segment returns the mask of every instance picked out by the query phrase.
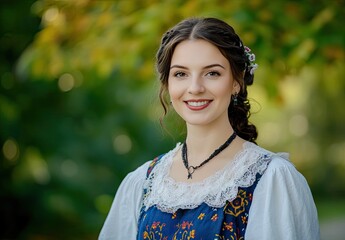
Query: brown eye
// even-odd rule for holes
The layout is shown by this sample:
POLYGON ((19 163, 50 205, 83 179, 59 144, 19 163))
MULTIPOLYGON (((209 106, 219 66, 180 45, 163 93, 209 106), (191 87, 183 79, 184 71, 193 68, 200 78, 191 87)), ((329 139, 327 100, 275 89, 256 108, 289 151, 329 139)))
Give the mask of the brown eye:
POLYGON ((174 77, 181 78, 185 77, 187 75, 183 72, 177 71, 179 72, 174 73, 174 77))
POLYGON ((220 76, 220 73, 216 71, 213 71, 209 72, 205 75, 212 77, 216 77, 220 76))

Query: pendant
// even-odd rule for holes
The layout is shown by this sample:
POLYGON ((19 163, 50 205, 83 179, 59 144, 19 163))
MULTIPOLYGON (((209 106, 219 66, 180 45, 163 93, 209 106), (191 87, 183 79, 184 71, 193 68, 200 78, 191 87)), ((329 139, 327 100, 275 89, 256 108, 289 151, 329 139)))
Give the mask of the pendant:
POLYGON ((195 167, 191 166, 190 167, 189 166, 187 170, 188 172, 188 179, 192 179, 192 175, 194 172, 195 171, 195 167))

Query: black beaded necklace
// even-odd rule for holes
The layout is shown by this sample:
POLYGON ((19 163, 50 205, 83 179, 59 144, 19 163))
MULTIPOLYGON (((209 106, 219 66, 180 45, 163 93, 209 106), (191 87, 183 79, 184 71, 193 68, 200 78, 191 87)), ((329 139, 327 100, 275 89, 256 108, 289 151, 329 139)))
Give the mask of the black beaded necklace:
POLYGON ((187 146, 186 142, 183 143, 182 150, 182 158, 184 165, 187 170, 188 174, 188 179, 192 179, 192 175, 195 171, 196 170, 201 167, 207 163, 221 152, 232 143, 232 141, 236 138, 236 134, 234 131, 233 134, 228 138, 224 144, 223 144, 217 149, 204 161, 199 165, 197 166, 193 166, 189 165, 188 161, 187 150, 187 146))

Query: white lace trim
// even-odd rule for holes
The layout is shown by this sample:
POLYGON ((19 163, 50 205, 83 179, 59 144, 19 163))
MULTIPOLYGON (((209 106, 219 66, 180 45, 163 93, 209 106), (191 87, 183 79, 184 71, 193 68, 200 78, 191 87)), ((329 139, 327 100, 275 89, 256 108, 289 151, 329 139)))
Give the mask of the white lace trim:
POLYGON ((149 207, 156 205, 162 211, 172 213, 179 209, 192 209, 197 207, 204 202, 211 207, 219 208, 225 205, 227 201, 231 201, 235 199, 237 195, 239 187, 248 187, 252 185, 256 179, 256 173, 263 174, 274 154, 261 148, 250 142, 246 142, 243 146, 243 149, 235 156, 233 160, 222 169, 218 171, 213 175, 200 182, 193 183, 177 182, 169 176, 169 172, 172 162, 173 157, 181 146, 180 143, 172 150, 163 156, 159 164, 154 167, 149 177, 145 182, 144 187, 147 191, 143 200, 146 211, 149 207))

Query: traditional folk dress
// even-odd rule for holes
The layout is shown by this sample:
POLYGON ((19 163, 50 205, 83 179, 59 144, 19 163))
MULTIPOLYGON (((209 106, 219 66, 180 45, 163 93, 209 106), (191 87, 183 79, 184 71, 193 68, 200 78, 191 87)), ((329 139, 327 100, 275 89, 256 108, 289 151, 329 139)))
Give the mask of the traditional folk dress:
POLYGON ((240 152, 222 169, 200 182, 194 183, 177 182, 168 175, 174 156, 182 144, 178 144, 175 149, 151 161, 146 163, 130 174, 121 183, 110 211, 98 239, 162 239, 166 240, 199 239, 211 240, 218 239, 244 239, 319 240, 319 227, 316 208, 309 188, 305 179, 287 159, 287 154, 276 154, 268 151, 250 142, 246 142, 240 152))

